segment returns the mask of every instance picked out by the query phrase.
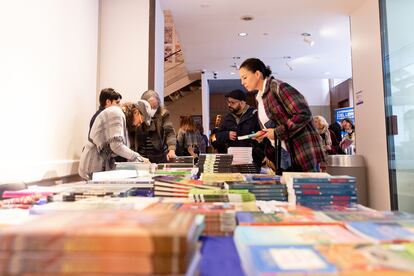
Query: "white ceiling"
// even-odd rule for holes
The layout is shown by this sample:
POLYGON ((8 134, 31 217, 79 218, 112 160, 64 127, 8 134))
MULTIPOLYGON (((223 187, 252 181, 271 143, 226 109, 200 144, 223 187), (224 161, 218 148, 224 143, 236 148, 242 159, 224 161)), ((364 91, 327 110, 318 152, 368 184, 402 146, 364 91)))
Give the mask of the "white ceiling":
POLYGON ((346 79, 351 77, 351 51, 349 14, 361 5, 365 0, 217 0, 160 0, 161 8, 165 10, 170 10, 180 41, 187 69, 191 72, 204 70, 211 75, 215 70, 218 79, 238 78, 238 70, 230 66, 236 61, 238 66, 245 59, 251 57, 257 57, 263 60, 265 64, 270 65, 275 75, 279 78, 331 78, 346 79), (313 47, 303 41, 302 33, 310 33, 315 43, 313 47), (239 18, 246 15, 254 16, 254 21, 243 21, 239 18), (241 32, 247 32, 248 36, 242 37, 237 35, 241 32), (241 57, 237 61, 232 57, 241 57), (282 58, 290 55, 290 59, 282 58))

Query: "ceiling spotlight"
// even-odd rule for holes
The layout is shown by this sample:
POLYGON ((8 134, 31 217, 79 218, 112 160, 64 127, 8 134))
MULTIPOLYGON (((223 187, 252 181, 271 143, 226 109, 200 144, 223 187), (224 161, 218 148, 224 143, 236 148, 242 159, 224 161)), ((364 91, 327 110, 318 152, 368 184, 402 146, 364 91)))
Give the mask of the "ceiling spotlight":
POLYGON ((243 32, 242 32, 238 34, 240 37, 244 37, 248 35, 247 33, 243 32))
POLYGON ((240 19, 244 21, 251 21, 255 18, 252 16, 248 15, 244 15, 243 17, 242 15, 240 19))
POLYGON ((301 36, 303 37, 303 41, 306 43, 308 43, 311 47, 314 46, 314 42, 315 43, 312 38, 310 33, 302 33, 301 36))

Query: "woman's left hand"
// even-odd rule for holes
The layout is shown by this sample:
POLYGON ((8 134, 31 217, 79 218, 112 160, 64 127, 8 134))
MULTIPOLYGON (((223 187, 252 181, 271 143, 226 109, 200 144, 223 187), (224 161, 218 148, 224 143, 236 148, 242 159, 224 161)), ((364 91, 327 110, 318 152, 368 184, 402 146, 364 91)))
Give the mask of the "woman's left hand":
POLYGON ((274 138, 274 128, 270 128, 266 129, 264 129, 262 130, 266 132, 266 134, 262 136, 265 137, 266 137, 271 140, 274 140, 275 136, 274 138))

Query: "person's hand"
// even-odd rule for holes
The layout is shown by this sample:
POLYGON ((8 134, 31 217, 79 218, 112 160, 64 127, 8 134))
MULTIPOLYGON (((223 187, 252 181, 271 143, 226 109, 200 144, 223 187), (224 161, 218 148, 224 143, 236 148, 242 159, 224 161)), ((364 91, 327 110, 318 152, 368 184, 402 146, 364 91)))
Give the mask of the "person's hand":
POLYGON ((177 156, 175 152, 175 150, 169 150, 167 154, 167 160, 173 159, 177 158, 177 156))
POLYGON ((237 139, 237 132, 233 131, 229 131, 229 140, 234 141, 237 139))
POLYGON ((275 136, 274 133, 275 129, 273 128, 269 128, 264 130, 267 132, 265 136, 269 139, 271 140, 275 140, 275 136))
POLYGON ((134 158, 136 159, 132 161, 136 161, 144 163, 151 163, 148 158, 143 157, 143 156, 140 155, 134 158))
POLYGON ((258 142, 262 142, 263 140, 266 136, 267 132, 264 130, 258 130, 260 131, 256 132, 255 137, 251 139, 258 141, 258 142))
POLYGON ((143 163, 151 163, 149 159, 147 158, 142 157, 143 163))

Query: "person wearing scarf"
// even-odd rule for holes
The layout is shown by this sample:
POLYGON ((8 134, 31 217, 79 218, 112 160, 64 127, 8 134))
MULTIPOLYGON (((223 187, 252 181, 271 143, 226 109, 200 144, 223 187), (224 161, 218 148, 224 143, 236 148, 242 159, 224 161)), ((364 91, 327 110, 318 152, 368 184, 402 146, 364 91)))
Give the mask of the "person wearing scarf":
POLYGON ((129 148, 129 141, 127 129, 128 126, 135 127, 144 123, 150 125, 150 105, 147 101, 141 100, 136 103, 126 103, 121 106, 111 106, 103 110, 96 118, 92 126, 88 139, 88 141, 81 154, 79 168, 78 172, 81 177, 86 180, 90 180, 92 176, 93 172, 105 171, 114 169, 115 163, 114 157, 118 156, 122 157, 129 161, 136 162, 149 162, 149 160, 143 157, 138 153, 129 148))
POLYGON ((266 66, 260 59, 254 58, 249 58, 242 63, 239 70, 242 84, 249 92, 259 91, 256 98, 258 105, 258 113, 259 119, 262 125, 266 126, 268 121, 272 121, 275 126, 264 129, 265 133, 256 139, 260 140, 266 137, 271 140, 280 139, 283 147, 290 153, 292 165, 290 171, 316 172, 320 170, 320 164, 325 162, 325 154, 323 150, 321 138, 313 124, 312 115, 307 102, 303 95, 289 84, 272 77, 270 68, 266 66))

